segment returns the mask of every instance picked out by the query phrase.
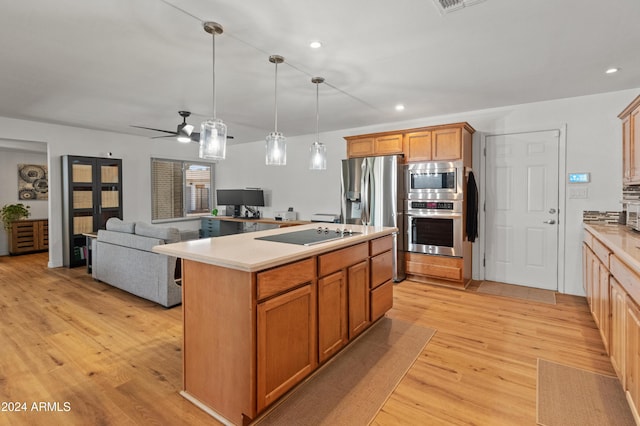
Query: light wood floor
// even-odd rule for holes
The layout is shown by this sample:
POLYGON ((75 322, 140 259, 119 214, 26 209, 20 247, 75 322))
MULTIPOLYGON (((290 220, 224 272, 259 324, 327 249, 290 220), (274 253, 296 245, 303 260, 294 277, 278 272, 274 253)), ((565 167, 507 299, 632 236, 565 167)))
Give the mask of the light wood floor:
MULTIPOLYGON (((26 256, 0 257, 0 401, 5 409, 12 403, 26 403, 27 412, 0 411, 0 425, 150 425, 193 425, 218 423, 179 395, 181 388, 181 307, 166 309, 91 279, 84 269, 46 269, 46 253, 26 256), (33 402, 49 402, 49 411, 32 411, 33 402)), ((375 425, 467 425, 535 425, 536 387, 536 361, 538 357, 607 374, 614 374, 584 298, 558 294, 556 306, 480 294, 470 289, 463 291, 405 281, 395 286, 395 306, 387 315, 436 329, 436 333, 422 354, 383 407, 374 421, 375 425)))

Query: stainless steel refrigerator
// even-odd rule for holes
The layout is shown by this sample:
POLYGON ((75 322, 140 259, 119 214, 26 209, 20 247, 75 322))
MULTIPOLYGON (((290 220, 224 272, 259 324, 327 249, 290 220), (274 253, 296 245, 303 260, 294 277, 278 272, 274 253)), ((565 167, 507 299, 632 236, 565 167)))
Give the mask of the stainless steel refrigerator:
POLYGON ((405 192, 401 166, 402 156, 392 155, 386 156, 355 158, 342 160, 342 174, 341 217, 342 223, 347 224, 396 227, 399 231, 394 236, 394 250, 393 279, 397 282, 403 280, 405 276, 403 243, 404 239, 403 201, 405 192))

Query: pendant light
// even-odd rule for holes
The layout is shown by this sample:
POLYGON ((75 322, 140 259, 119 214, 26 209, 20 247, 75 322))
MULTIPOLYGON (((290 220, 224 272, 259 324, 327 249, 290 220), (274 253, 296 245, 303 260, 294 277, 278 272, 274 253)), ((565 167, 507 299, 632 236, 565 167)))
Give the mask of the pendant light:
POLYGON ((286 139, 282 133, 278 132, 277 125, 277 69, 279 64, 284 62, 284 58, 279 55, 273 55, 269 57, 269 61, 275 64, 275 108, 274 106, 275 114, 275 127, 274 132, 271 132, 266 138, 266 165, 286 165, 286 139))
POLYGON ((326 146, 320 142, 319 135, 319 84, 325 81, 323 77, 313 77, 310 81, 316 85, 316 137, 310 148, 310 155, 309 170, 326 170, 326 164, 327 160, 326 155, 326 146))
POLYGON ((220 160, 225 159, 226 151, 227 127, 222 120, 216 118, 216 104, 215 81, 215 36, 223 33, 223 29, 220 24, 213 22, 205 22, 203 25, 205 31, 212 35, 213 57, 213 69, 212 76, 213 88, 212 92, 213 106, 213 115, 211 119, 205 121, 201 124, 199 157, 203 159, 220 160))

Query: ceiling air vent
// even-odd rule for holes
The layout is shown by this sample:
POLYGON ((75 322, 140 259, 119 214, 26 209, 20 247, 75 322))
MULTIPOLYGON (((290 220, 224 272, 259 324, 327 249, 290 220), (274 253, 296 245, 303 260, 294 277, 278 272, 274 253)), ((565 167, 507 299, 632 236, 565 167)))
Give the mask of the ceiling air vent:
POLYGON ((434 0, 434 2, 439 11, 443 14, 455 11, 460 10, 465 7, 471 6, 481 2, 485 0, 434 0))

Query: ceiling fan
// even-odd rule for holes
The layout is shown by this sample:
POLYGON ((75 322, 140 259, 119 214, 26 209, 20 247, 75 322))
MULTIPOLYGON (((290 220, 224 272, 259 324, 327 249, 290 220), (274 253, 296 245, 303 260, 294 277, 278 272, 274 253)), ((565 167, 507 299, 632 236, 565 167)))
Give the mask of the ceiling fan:
MULTIPOLYGON (((192 113, 188 111, 178 111, 178 114, 182 117, 183 121, 177 125, 176 131, 172 131, 160 129, 141 126, 131 125, 132 127, 150 130, 159 132, 168 133, 168 135, 151 137, 152 139, 174 137, 180 142, 188 143, 189 142, 199 142, 200 137, 200 133, 193 132, 194 126, 187 123, 186 120, 192 113)), ((227 136, 227 139, 233 139, 233 136, 227 136)))

